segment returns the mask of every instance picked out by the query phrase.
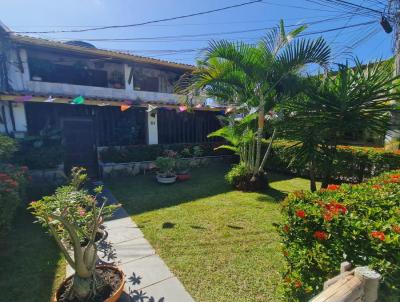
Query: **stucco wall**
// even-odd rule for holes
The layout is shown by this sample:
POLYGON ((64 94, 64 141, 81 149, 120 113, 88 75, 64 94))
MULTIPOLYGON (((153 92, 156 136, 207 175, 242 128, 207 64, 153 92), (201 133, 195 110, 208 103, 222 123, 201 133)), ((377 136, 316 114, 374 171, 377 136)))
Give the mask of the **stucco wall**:
POLYGON ((2 116, 3 123, 0 122, 0 133, 6 133, 6 128, 8 131, 8 133, 23 132, 27 132, 27 123, 26 118, 25 107, 23 103, 13 103, 5 101, 0 101, 0 115, 3 111, 5 113, 5 117, 2 116), (15 130, 13 125, 10 112, 10 107, 13 113, 15 125, 15 130), (1 109, 4 108, 4 111, 1 109))
MULTIPOLYGON (((8 67, 8 72, 12 88, 16 91, 27 92, 31 92, 40 94, 76 96, 80 95, 88 97, 116 98, 120 99, 139 100, 145 102, 162 102, 176 104, 183 102, 183 97, 173 93, 173 86, 171 80, 174 76, 173 72, 135 65, 133 67, 127 64, 118 64, 105 62, 102 69, 107 71, 118 70, 124 74, 125 80, 125 89, 120 89, 58 83, 53 83, 38 81, 32 81, 29 70, 28 57, 33 56, 44 59, 53 60, 58 64, 71 64, 75 59, 73 57, 61 56, 49 53, 31 52, 24 49, 19 49, 19 57, 16 49, 8 51, 9 62, 8 67), (133 89, 132 83, 128 84, 128 80, 131 68, 133 68, 142 73, 148 76, 159 77, 159 92, 139 91, 133 89)), ((95 66, 96 60, 84 60, 89 68, 99 68, 95 66)), ((199 103, 203 101, 203 98, 196 98, 194 102, 199 103)), ((83 60, 78 58, 75 60, 83 60)))

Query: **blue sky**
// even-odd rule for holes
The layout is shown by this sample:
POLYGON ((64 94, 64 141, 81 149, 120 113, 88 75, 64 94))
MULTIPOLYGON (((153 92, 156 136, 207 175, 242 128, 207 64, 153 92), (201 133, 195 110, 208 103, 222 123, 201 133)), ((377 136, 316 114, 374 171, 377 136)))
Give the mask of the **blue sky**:
MULTIPOLYGON (((340 13, 340 9, 325 7, 313 4, 306 0, 266 0, 261 3, 196 17, 126 29, 113 29, 82 33, 64 33, 38 34, 34 36, 64 41, 74 39, 82 40, 128 38, 137 40, 133 41, 91 41, 91 43, 100 48, 129 51, 141 55, 167 60, 193 64, 199 55, 199 50, 207 46, 209 39, 243 40, 250 43, 257 41, 265 32, 264 28, 276 25, 282 17, 291 28, 298 23, 309 23, 308 32, 318 31, 371 21, 375 21, 373 24, 322 34, 333 48, 333 62, 343 62, 352 56, 357 56, 364 62, 389 57, 392 53, 391 41, 392 36, 385 33, 380 26, 378 17, 353 16, 340 13), (246 33, 227 33, 227 32, 247 31, 246 33)), ((131 24, 139 22, 188 14, 245 2, 245 0, 96 0, 0 0, 0 20, 14 31, 36 31, 84 28, 94 26, 131 24)), ((371 7, 381 9, 377 1, 365 0, 352 0, 352 2, 371 7)))

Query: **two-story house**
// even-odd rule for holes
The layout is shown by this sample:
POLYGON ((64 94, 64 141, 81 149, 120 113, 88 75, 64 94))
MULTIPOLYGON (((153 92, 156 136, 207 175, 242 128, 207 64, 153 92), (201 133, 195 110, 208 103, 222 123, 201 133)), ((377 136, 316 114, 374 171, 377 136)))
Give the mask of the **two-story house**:
POLYGON ((195 111, 189 113, 184 109, 184 96, 174 94, 174 85, 181 75, 192 70, 193 66, 118 52, 99 49, 90 44, 78 40, 64 43, 14 34, 7 27, 0 23, 0 132, 19 137, 39 135, 43 129, 59 129, 62 134, 62 143, 65 148, 65 160, 66 168, 76 165, 96 166, 96 147, 121 145, 152 144, 191 143, 206 141, 209 133, 217 129, 219 125, 216 115, 220 113, 221 109, 204 106, 204 99, 194 99, 195 111))

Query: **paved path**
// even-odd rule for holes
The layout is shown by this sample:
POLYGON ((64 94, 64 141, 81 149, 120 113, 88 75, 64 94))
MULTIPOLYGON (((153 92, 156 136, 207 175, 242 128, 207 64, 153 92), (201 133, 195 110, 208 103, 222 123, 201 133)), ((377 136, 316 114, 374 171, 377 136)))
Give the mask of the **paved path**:
MULTIPOLYGON (((138 301, 161 302, 195 302, 178 279, 172 273, 160 257, 156 253, 139 228, 130 218, 127 212, 123 208, 119 208, 116 212, 112 219, 104 223, 105 228, 108 233, 108 238, 99 246, 99 256, 102 262, 115 264, 121 268, 126 276, 125 293, 118 302, 138 301)), ((109 190, 104 189, 104 193, 110 203, 116 203, 115 199, 109 190)), ((66 271, 70 273, 70 269, 66 271)))

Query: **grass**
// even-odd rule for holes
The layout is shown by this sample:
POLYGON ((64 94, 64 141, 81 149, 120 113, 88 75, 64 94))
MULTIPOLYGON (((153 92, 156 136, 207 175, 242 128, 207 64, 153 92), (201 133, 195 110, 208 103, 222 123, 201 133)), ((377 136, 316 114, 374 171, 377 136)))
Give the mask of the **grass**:
POLYGON ((281 175, 270 174, 270 189, 263 193, 247 193, 235 191, 225 183, 223 176, 229 167, 222 165, 194 169, 192 179, 186 182, 172 185, 161 185, 156 183, 153 175, 139 176, 132 178, 111 179, 108 184, 117 199, 121 202, 156 250, 194 298, 197 302, 220 301, 282 301, 278 288, 283 260, 281 255, 278 236, 272 224, 280 221, 280 207, 279 202, 288 192, 301 189, 308 189, 308 181, 300 178, 291 178, 281 175))
POLYGON ((20 209, 17 214, 13 228, 7 236, 0 240, 0 288, 1 296, 0 301, 25 302, 44 302, 51 301, 52 295, 65 276, 65 262, 55 243, 44 231, 41 226, 37 224, 33 224, 33 217, 25 210, 20 209))

